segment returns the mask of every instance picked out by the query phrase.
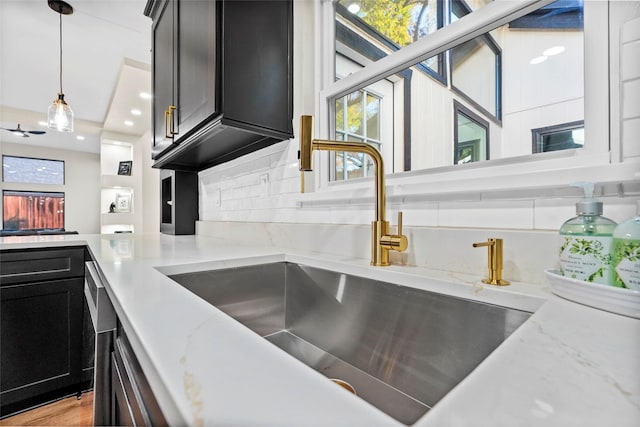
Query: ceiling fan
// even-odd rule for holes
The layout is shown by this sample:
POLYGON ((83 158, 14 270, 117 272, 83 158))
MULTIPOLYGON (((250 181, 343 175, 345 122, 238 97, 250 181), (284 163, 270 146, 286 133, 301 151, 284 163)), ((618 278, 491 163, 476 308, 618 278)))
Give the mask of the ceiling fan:
POLYGON ((5 128, 0 128, 1 129, 9 131, 13 133, 14 135, 22 137, 30 137, 29 133, 30 134, 39 135, 47 133, 45 131, 33 130, 24 130, 21 128, 19 123, 18 123, 16 128, 15 129, 5 128))

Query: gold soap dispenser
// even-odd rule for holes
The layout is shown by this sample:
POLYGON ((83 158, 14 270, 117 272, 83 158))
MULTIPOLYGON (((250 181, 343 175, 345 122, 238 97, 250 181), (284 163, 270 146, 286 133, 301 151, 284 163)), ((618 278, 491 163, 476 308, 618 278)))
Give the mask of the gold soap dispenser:
POLYGON ((503 261, 503 239, 494 238, 490 238, 485 242, 473 243, 473 248, 482 247, 488 247, 488 277, 482 280, 483 283, 502 286, 511 284, 509 281, 502 279, 503 261))

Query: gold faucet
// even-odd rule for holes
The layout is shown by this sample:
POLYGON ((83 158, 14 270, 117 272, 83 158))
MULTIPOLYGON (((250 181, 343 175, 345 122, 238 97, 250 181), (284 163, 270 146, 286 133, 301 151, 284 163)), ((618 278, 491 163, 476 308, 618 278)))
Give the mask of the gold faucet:
POLYGON ((398 212, 398 229, 396 234, 389 234, 389 223, 385 219, 385 189, 383 160, 379 151, 374 147, 366 143, 328 140, 317 140, 312 138, 313 120, 312 116, 302 116, 301 117, 300 132, 300 149, 298 153, 300 171, 312 171, 312 150, 341 151, 360 152, 369 155, 373 160, 376 172, 375 183, 375 219, 372 223, 371 266, 389 266, 389 251, 393 250, 401 252, 406 250, 408 243, 407 237, 402 234, 402 212, 398 212))
POLYGON ((473 243, 473 247, 488 247, 488 265, 489 277, 482 280, 483 283, 495 285, 510 285, 509 281, 502 279, 503 261, 503 239, 489 238, 487 242, 473 243))

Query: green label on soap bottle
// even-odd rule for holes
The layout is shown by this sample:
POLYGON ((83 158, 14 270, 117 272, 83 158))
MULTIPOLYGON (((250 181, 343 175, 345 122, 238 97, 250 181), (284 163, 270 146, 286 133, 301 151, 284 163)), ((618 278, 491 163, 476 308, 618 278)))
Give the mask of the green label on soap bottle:
POLYGON ((610 253, 612 237, 561 236, 560 257, 560 268, 561 272, 564 276, 588 282, 610 285, 612 281, 610 268, 611 264, 611 257, 610 253))
POLYGON ((620 287, 624 287, 640 291, 640 240, 634 240, 614 238, 613 243, 612 259, 615 272, 614 279, 614 285, 620 287))

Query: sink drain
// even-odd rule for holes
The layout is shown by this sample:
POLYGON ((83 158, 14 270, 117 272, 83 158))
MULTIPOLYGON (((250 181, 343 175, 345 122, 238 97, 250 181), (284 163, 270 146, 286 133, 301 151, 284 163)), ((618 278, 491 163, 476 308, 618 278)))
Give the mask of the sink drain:
POLYGON ((348 391, 355 395, 357 395, 357 394, 354 387, 352 385, 345 381, 338 379, 331 379, 331 381, 332 381, 348 391))

